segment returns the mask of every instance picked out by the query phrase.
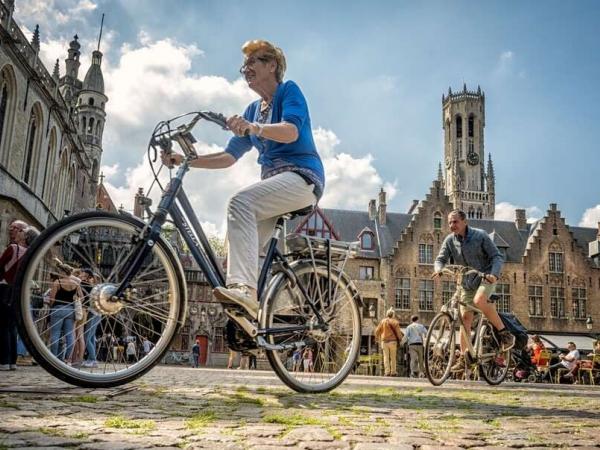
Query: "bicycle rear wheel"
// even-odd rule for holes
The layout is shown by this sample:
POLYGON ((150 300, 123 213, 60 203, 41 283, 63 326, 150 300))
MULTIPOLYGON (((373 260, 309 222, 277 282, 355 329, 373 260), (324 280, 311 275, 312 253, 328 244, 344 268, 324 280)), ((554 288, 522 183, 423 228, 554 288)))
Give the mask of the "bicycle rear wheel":
POLYGON ((84 387, 111 387, 129 382, 151 369, 166 352, 185 314, 186 294, 182 269, 172 249, 162 238, 158 240, 131 281, 131 288, 123 299, 113 299, 112 294, 121 281, 120 273, 137 247, 144 224, 134 217, 100 212, 89 212, 67 218, 46 229, 29 249, 22 264, 14 295, 20 333, 28 349, 37 362, 51 374, 69 383, 84 387), (95 276, 91 286, 84 290, 83 304, 84 318, 76 322, 73 304, 54 304, 52 308, 47 305, 48 294, 58 276, 65 276, 65 264, 77 268, 89 268, 95 276))
POLYGON ((509 350, 501 353, 498 341, 494 334, 493 327, 488 323, 484 323, 480 329, 479 348, 477 353, 478 357, 480 374, 489 385, 498 385, 505 379, 508 373, 511 359, 511 351, 509 350))
POLYGON ((316 261, 316 270, 311 261, 299 261, 291 265, 299 281, 306 289, 308 295, 328 325, 327 330, 321 330, 310 327, 318 324, 318 320, 306 300, 299 287, 283 274, 277 275, 271 282, 269 291, 263 304, 260 322, 261 328, 273 329, 301 325, 307 326, 306 330, 270 335, 266 338, 269 344, 297 344, 296 350, 292 349, 266 351, 268 359, 274 371, 284 383, 297 392, 308 393, 318 393, 330 391, 344 381, 353 368, 359 352, 361 333, 360 313, 354 292, 348 279, 336 270, 332 270, 330 287, 332 295, 328 295, 328 273, 326 264, 321 261, 316 261), (312 350, 312 360, 303 357, 306 348, 312 350), (300 353, 294 358, 295 351, 300 353))
POLYGON ((426 336, 425 345, 425 369, 427 377, 433 385, 438 386, 444 383, 450 375, 452 365, 454 361, 455 343, 456 338, 454 328, 454 322, 450 314, 443 312, 436 315, 432 321, 426 336))

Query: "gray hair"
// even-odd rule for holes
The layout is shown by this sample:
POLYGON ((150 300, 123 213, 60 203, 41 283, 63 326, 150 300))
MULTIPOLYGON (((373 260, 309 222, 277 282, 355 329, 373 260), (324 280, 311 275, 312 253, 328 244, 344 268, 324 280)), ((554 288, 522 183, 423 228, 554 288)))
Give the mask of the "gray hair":
POLYGON ((32 226, 28 226, 24 231, 25 237, 25 245, 28 247, 32 244, 35 239, 40 235, 40 231, 36 228, 32 226))
POLYGON ((395 312, 394 308, 390 308, 387 312, 387 317, 390 318, 395 317, 395 312))

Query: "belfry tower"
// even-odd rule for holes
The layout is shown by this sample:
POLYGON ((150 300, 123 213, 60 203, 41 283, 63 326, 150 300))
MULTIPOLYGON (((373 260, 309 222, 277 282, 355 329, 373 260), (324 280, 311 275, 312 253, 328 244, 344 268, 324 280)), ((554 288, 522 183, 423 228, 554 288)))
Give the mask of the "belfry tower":
POLYGON ((468 91, 465 83, 462 91, 455 93, 449 88, 447 96, 442 95, 444 141, 444 184, 446 192, 455 208, 463 209, 469 218, 486 219, 493 219, 495 210, 495 182, 493 164, 490 156, 488 161, 486 174, 484 146, 485 108, 485 95, 478 86, 477 91, 468 91))

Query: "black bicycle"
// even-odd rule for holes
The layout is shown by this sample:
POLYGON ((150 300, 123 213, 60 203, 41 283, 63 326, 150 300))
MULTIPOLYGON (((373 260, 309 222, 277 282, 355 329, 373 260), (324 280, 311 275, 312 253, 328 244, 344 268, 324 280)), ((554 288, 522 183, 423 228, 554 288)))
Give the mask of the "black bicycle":
POLYGON ((448 275, 453 278, 456 284, 456 291, 449 301, 442 306, 441 310, 432 320, 427 333, 425 343, 425 371, 430 382, 437 387, 442 384, 449 378, 455 360, 458 341, 462 338, 466 345, 464 357, 464 364, 460 371, 465 379, 482 377, 489 385, 498 385, 504 380, 508 372, 511 355, 511 350, 502 351, 493 326, 478 308, 471 304, 467 304, 461 299, 462 283, 463 277, 476 274, 483 279, 486 275, 470 267, 457 265, 446 265, 442 271, 442 275, 448 275), (471 331, 466 329, 460 312, 464 310, 474 312, 474 317, 471 331))
MULTIPOLYGON (((25 344, 38 363, 53 375, 69 383, 85 387, 110 387, 130 382, 148 371, 161 360, 186 318, 187 310, 187 293, 184 273, 178 255, 165 237, 163 230, 169 216, 212 288, 225 285, 225 278, 219 263, 182 187, 182 182, 191 161, 197 157, 192 130, 200 120, 216 123, 226 130, 226 117, 212 112, 194 112, 160 123, 154 131, 148 147, 149 160, 156 161, 157 151, 171 152, 174 142, 183 150, 184 160, 166 187, 161 186, 156 169, 151 165, 157 184, 163 191, 158 207, 153 211, 146 205, 150 218, 146 223, 127 213, 114 214, 100 211, 90 211, 61 220, 44 231, 30 248, 21 266, 14 295, 18 311, 18 325, 25 344), (43 300, 66 264, 74 267, 89 268, 95 275, 92 291, 81 299, 86 316, 76 323, 86 338, 96 338, 97 362, 78 366, 70 362, 68 353, 72 347, 68 327, 59 307, 49 308, 43 300), (125 357, 131 340, 140 347, 144 340, 151 350, 133 358, 125 357)), ((292 234, 281 243, 285 220, 311 211, 304 209, 278 218, 258 281, 259 312, 257 321, 249 318, 243 310, 229 304, 224 306, 228 319, 226 333, 230 348, 240 351, 263 348, 273 369, 286 385, 299 392, 326 392, 338 386, 351 371, 359 351, 361 332, 361 299, 353 283, 344 272, 345 263, 356 253, 357 244, 292 234), (312 349, 313 359, 306 372, 293 365, 293 353, 312 349)))

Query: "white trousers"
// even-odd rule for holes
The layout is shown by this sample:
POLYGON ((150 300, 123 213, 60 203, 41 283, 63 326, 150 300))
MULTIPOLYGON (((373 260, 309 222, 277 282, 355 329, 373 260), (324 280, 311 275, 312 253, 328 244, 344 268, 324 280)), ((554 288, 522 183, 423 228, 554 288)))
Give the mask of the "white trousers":
POLYGON ((293 172, 285 172, 258 182, 244 189, 233 195, 228 204, 227 214, 228 224, 228 258, 227 285, 240 283, 256 289, 258 277, 258 261, 259 253, 267 243, 271 236, 278 217, 286 213, 307 207, 316 203, 316 197, 313 191, 313 184, 309 184, 300 176, 293 172))

